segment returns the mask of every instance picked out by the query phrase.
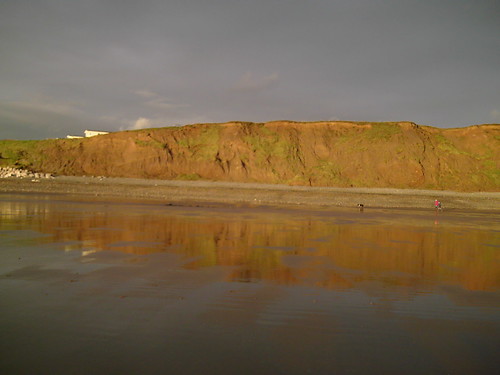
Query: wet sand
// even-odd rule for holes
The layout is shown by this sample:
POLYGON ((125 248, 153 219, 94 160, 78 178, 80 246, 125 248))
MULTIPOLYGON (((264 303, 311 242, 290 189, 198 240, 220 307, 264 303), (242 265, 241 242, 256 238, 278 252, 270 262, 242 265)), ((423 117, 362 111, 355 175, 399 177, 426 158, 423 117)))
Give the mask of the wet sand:
POLYGON ((201 206, 227 205, 254 206, 270 206, 304 208, 339 207, 354 207, 358 204, 363 204, 365 208, 371 207, 388 208, 433 208, 434 199, 440 199, 445 209, 489 210, 494 211, 500 210, 500 192, 477 192, 467 193, 463 192, 405 189, 379 188, 347 188, 313 187, 226 182, 202 181, 183 181, 115 178, 59 176, 51 179, 21 179, 9 178, 0 180, 0 193, 42 193, 64 195, 73 198, 103 200, 111 199, 124 200, 142 200, 159 201, 174 205, 201 206))
MULTIPOLYGON (((261 207, 159 205, 146 200, 136 203, 125 195, 112 202, 99 196, 97 200, 81 189, 91 200, 47 193, 0 194, 0 293, 1 297, 0 374, 11 374, 259 374, 496 374, 500 367, 499 348, 499 214, 486 211, 447 209, 441 212, 419 209, 367 209, 362 213, 350 208, 310 210, 261 207)), ((120 188, 134 190, 130 182, 120 188)), ((287 195, 289 189, 271 191, 287 195)), ((56 183, 51 187, 73 186, 56 183)), ((145 189, 140 180, 137 189, 145 189)))

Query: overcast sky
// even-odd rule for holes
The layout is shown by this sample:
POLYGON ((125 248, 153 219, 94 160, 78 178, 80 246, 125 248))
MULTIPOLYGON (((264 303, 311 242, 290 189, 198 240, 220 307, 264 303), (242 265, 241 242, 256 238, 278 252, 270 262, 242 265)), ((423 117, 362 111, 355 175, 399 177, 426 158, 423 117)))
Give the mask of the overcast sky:
POLYGON ((407 121, 444 128, 500 122, 500 0, 133 0, 0 0, 0 138, 35 139, 80 134, 86 129, 114 131, 205 122, 294 120, 407 121))

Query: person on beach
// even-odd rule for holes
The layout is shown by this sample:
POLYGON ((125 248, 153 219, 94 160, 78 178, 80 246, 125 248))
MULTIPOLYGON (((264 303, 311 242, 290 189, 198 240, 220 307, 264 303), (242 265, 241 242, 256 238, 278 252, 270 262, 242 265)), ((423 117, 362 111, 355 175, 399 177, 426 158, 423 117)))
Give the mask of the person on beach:
POLYGON ((442 206, 441 207, 441 203, 437 198, 434 203, 436 211, 437 210, 441 210, 442 206))

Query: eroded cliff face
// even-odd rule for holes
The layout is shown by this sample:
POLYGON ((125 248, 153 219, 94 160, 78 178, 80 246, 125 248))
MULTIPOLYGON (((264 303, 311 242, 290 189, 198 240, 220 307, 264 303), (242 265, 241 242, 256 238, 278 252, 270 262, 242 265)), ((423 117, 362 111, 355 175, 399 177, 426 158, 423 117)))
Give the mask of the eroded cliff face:
POLYGON ((500 125, 486 125, 455 129, 440 129, 408 123, 299 122, 277 121, 266 123, 248 123, 200 124, 181 127, 158 128, 114 133, 83 139, 46 142, 24 153, 24 163, 33 170, 64 175, 90 175, 168 179, 201 179, 246 182, 279 183, 294 185, 418 188, 445 189, 467 191, 498 191, 500 187, 500 125))

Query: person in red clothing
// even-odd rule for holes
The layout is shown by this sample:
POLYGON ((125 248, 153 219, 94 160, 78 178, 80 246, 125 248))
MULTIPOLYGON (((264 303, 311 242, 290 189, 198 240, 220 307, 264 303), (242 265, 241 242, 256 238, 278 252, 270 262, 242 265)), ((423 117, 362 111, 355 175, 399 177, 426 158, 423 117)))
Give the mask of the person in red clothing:
POLYGON ((437 198, 434 203, 435 207, 435 208, 440 210, 442 208, 441 203, 437 198))

